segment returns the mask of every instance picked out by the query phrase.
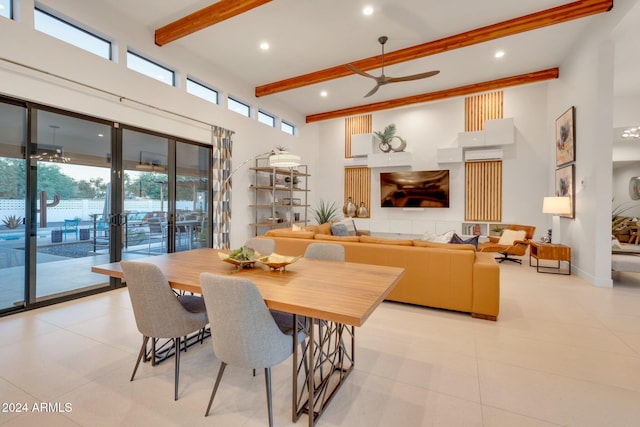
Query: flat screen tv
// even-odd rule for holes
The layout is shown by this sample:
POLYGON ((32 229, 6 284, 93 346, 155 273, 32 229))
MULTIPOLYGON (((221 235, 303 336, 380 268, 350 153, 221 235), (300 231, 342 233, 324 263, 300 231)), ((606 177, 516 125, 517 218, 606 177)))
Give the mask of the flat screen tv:
POLYGON ((449 208, 449 170, 436 170, 434 171, 402 171, 396 172, 380 173, 381 201, 381 207, 422 208, 449 208))

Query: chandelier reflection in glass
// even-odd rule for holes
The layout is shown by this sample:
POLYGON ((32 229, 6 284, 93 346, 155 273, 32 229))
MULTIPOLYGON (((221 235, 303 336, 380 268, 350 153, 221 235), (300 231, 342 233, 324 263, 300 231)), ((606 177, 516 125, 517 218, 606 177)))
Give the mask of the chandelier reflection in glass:
POLYGON ((57 163, 68 163, 71 158, 64 156, 64 152, 62 146, 57 146, 55 142, 56 138, 56 131, 60 127, 56 125, 48 125, 52 130, 53 134, 52 139, 52 145, 43 145, 39 144, 35 154, 31 155, 31 158, 40 161, 52 162, 57 163))

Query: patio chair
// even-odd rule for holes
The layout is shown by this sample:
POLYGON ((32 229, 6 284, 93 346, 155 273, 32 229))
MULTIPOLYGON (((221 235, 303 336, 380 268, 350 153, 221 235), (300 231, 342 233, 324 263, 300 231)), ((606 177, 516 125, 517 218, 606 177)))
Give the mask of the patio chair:
POLYGON ((67 239, 67 233, 75 233, 76 240, 78 240, 79 220, 77 219, 65 219, 64 222, 64 227, 63 232, 65 242, 67 239))
MULTIPOLYGON (((174 400, 178 400, 179 369, 182 338, 198 330, 203 334, 208 321, 204 299, 198 296, 188 295, 176 296, 161 270, 154 264, 141 262, 121 261, 121 265, 129 292, 137 327, 143 338, 142 344, 130 381, 133 381, 141 359, 146 356, 147 344, 150 338, 154 340, 159 338, 173 340, 175 359, 174 400)), ((155 350, 155 344, 151 348, 155 350)), ((154 353, 151 357, 156 358, 154 353)))
POLYGON ((148 241, 148 254, 152 253, 151 252, 151 248, 153 241, 160 241, 160 253, 162 253, 165 247, 166 231, 167 229, 166 224, 161 218, 151 217, 153 218, 148 218, 147 223, 149 228, 148 241))

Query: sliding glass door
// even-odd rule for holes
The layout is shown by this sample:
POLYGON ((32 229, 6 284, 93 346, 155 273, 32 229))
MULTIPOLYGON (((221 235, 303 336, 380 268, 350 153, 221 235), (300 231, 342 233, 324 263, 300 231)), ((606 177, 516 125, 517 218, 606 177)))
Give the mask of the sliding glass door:
POLYGON ((31 139, 29 160, 32 179, 30 183, 31 226, 33 231, 30 239, 31 249, 36 265, 34 291, 36 302, 108 285, 103 276, 91 272, 91 266, 109 262, 111 246, 105 236, 107 218, 111 215, 108 189, 111 185, 111 175, 112 127, 108 124, 40 109, 31 109, 31 139))
POLYGON ((210 146, 177 139, 169 136, 34 104, 0 98, 0 294, 0 313, 53 303, 119 286, 120 281, 90 272, 93 265, 211 246, 210 208, 212 151, 210 146))
POLYGON ((7 309, 25 306, 25 264, 26 254, 25 250, 26 234, 25 224, 26 210, 25 206, 26 188, 26 162, 25 158, 26 136, 26 110, 24 106, 5 103, 0 103, 0 178, 2 182, 0 186, 0 278, 0 311, 7 309))

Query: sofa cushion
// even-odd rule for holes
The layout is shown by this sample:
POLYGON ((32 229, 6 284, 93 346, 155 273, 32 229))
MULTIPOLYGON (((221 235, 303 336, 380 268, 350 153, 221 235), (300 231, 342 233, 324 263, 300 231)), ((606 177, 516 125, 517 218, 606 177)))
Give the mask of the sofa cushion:
POLYGON ((425 232, 421 240, 429 242, 444 243, 449 243, 452 237, 455 232, 454 230, 450 230, 440 235, 438 235, 429 231, 425 232))
POLYGON ((455 233, 451 239, 450 243, 453 244, 472 244, 477 250, 478 244, 479 236, 474 236, 467 239, 464 239, 455 233))
POLYGON ((331 224, 331 234, 335 236, 348 236, 350 235, 346 225, 338 223, 334 223, 336 224, 331 224))
POLYGON ((474 245, 468 244, 454 244, 448 243, 428 242, 421 240, 413 240, 413 245, 417 247, 425 247, 446 249, 453 250, 468 250, 475 251, 476 249, 474 245))
POLYGON ((315 231, 316 234, 331 235, 331 224, 329 223, 322 223, 324 224, 317 225, 315 231))
POLYGON ((375 237, 364 235, 360 236, 360 243, 373 243, 393 245, 412 246, 413 242, 412 240, 396 239, 385 238, 375 237))
POLYGON ((295 231, 288 229, 273 229, 264 234, 266 235, 264 236, 281 237, 297 238, 306 239, 312 239, 315 233, 312 231, 295 231))
POLYGON ((515 230, 505 229, 502 234, 498 243, 500 245, 513 245, 514 241, 519 240, 524 240, 526 236, 526 230, 515 230))
POLYGON ((360 236, 340 236, 321 234, 317 233, 314 235, 314 239, 321 240, 343 241, 348 242, 359 242, 360 240, 360 236))

